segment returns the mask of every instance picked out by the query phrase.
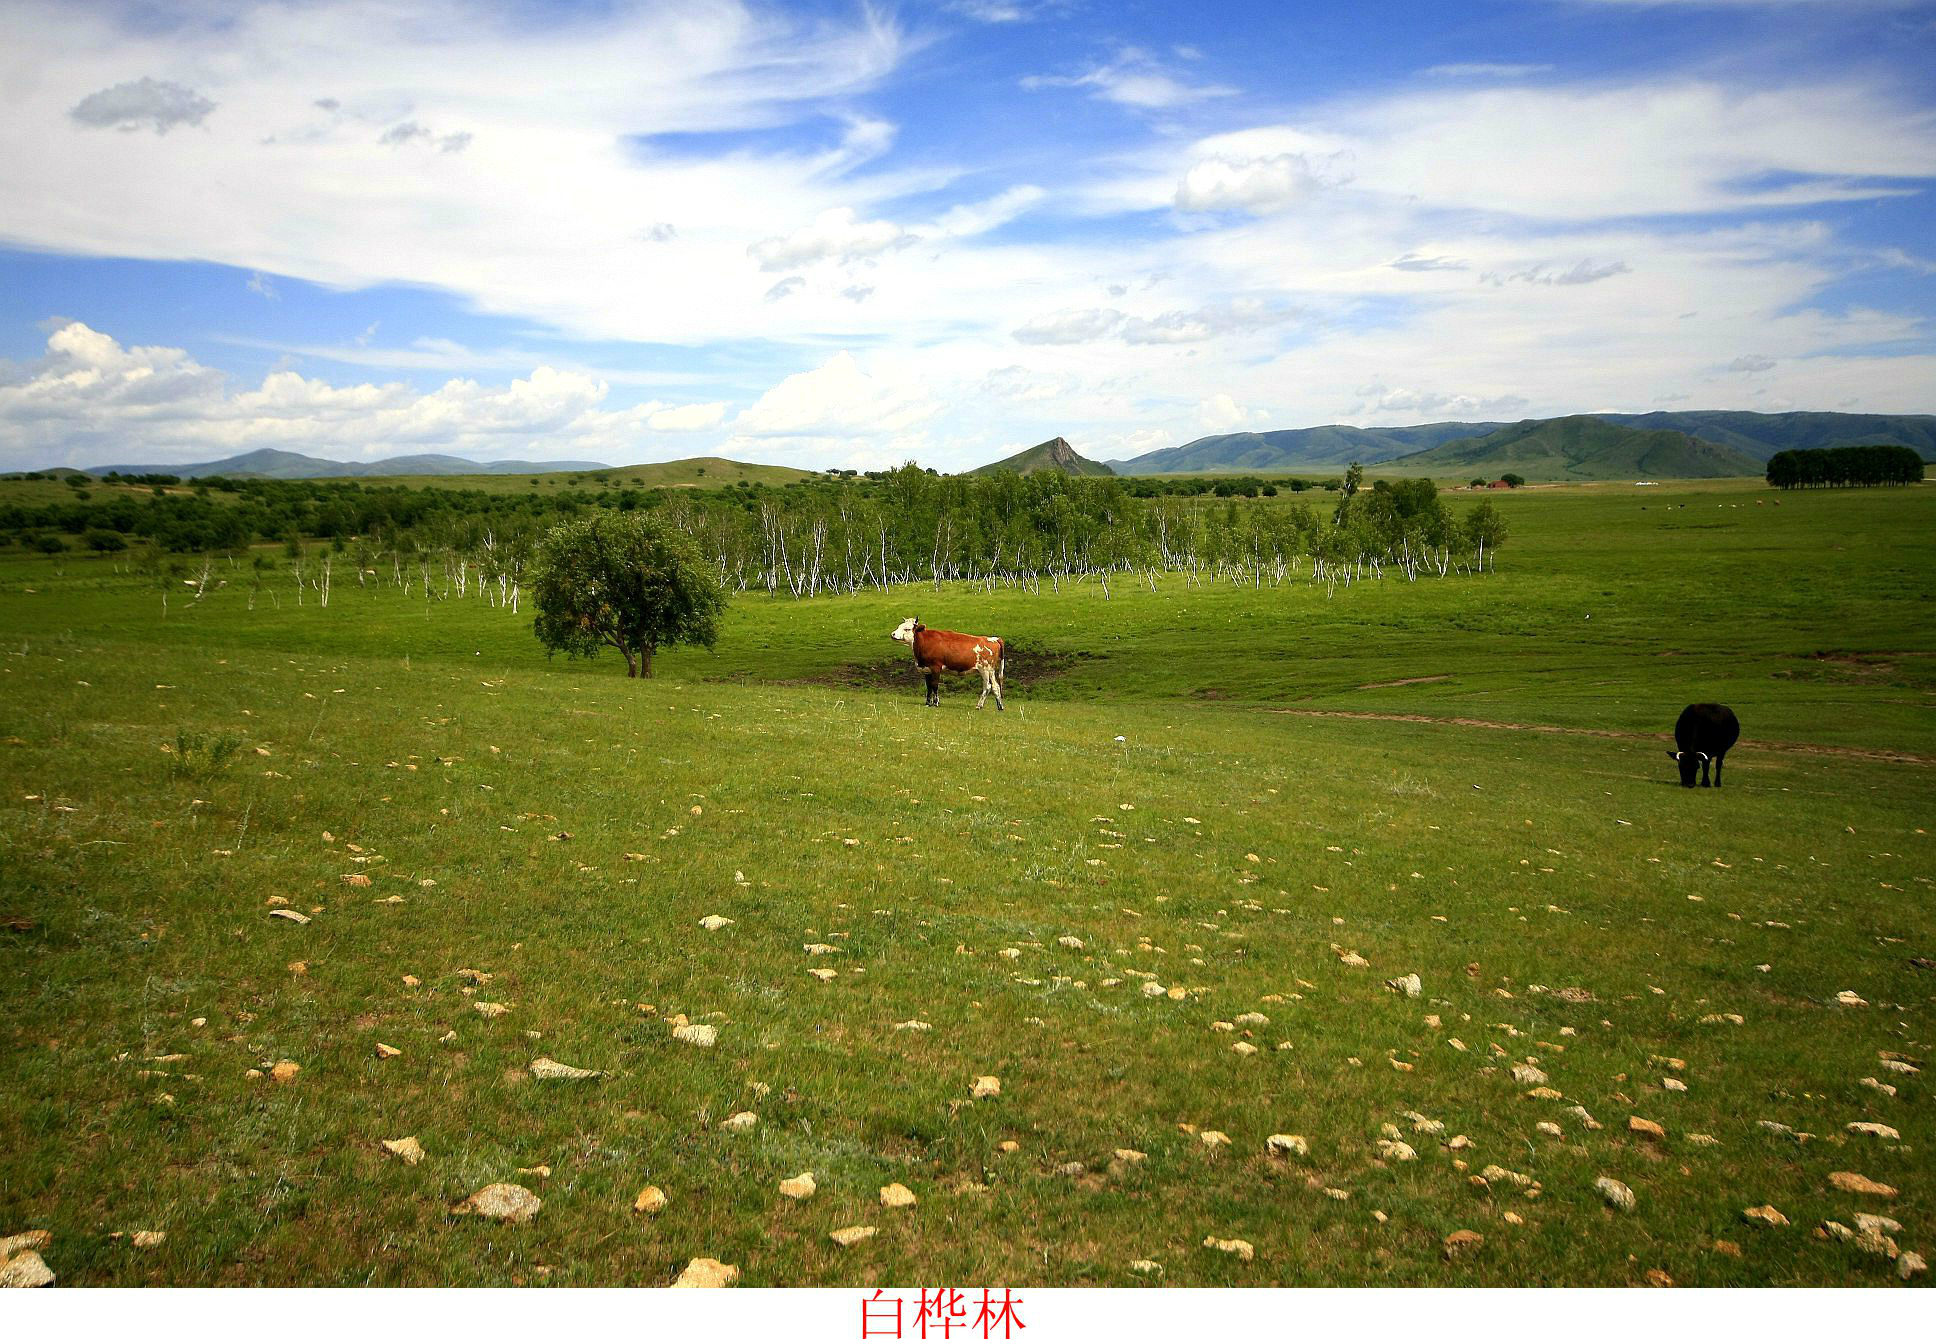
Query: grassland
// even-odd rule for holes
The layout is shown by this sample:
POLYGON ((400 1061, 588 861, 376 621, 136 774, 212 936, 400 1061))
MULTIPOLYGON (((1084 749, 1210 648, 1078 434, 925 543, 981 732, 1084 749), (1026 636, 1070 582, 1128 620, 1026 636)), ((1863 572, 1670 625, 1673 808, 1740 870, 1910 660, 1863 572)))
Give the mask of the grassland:
POLYGON ((1936 931, 1928 825, 1936 778, 1932 490, 1774 496, 1720 484, 1673 489, 1538 489, 1502 498, 1514 537, 1489 578, 1254 590, 1078 586, 1036 596, 925 589, 807 602, 741 597, 716 652, 662 653, 653 682, 543 658, 522 616, 342 582, 325 610, 242 569, 197 605, 100 558, 0 558, 0 922, 0 1065, 0 1234, 45 1226, 64 1283, 664 1284, 698 1254, 737 1263, 749 1284, 1641 1283, 1655 1269, 1684 1284, 1894 1284, 1894 1264, 1812 1230, 1884 1212, 1905 1251, 1936 1243, 1928 1077, 1883 1065, 1927 1062, 1936 931), (885 633, 905 614, 1015 639, 1010 710, 976 712, 961 688, 929 712, 885 633), (1689 699, 1732 702, 1747 731, 1720 792, 1680 790, 1657 735, 1689 699), (448 1206, 496 1180, 530 1185, 545 1207, 518 1228, 449 1216, 448 1206), (1829 1173, 1855 1170, 1898 1190, 1886 1202, 1831 1189, 1829 1173), (530 1079, 538 1056, 609 1073, 583 1082, 530 1079), (713 1049, 673 1041, 670 1017, 715 1024, 713 1049), (1605 1175, 1633 1188, 1635 1208, 1617 1213, 1593 1187, 1605 1175), (408 1134, 428 1153, 408 1167, 379 1146, 408 1134), (1251 1263, 1202 1247, 1207 1235, 1252 1243, 1251 1263), (776 1185, 807 1170, 821 1188, 797 1204, 776 1185), (1273 1133, 1303 1135, 1308 1157, 1268 1155, 1273 1133), (1485 1244, 1447 1262, 1443 1238, 1463 1228, 1485 1244), (881 1232, 846 1251, 827 1232, 859 1223, 881 1232), (1755 1228, 1741 1210, 1766 1203, 1792 1225, 1755 1228), (670 1201, 651 1218, 631 1208, 648 1183, 670 1201), (913 1209, 879 1206, 890 1181, 916 1192, 913 1209), (1415 971, 1424 994, 1409 1000, 1383 983, 1415 971), (1380 1153, 1388 1121, 1418 1157, 1380 1153), (999 1097, 969 1100, 978 1075, 1000 1077, 999 1097), (110 1233, 166 1231, 148 1251, 110 1233), (292 1081, 248 1077, 290 1059, 292 1081), (311 921, 270 918, 277 897, 311 921))

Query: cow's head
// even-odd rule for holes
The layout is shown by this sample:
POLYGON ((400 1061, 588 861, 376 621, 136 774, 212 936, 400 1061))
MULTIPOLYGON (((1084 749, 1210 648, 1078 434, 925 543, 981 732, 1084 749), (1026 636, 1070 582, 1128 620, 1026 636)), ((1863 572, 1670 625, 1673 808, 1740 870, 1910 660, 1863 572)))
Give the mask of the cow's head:
POLYGON ((1684 787, 1693 788, 1702 765, 1709 760, 1709 754, 1697 751, 1669 751, 1669 755, 1678 762, 1681 783, 1684 787))
POLYGON ((916 618, 910 617, 902 622, 889 636, 893 639, 913 644, 915 632, 920 625, 916 618))

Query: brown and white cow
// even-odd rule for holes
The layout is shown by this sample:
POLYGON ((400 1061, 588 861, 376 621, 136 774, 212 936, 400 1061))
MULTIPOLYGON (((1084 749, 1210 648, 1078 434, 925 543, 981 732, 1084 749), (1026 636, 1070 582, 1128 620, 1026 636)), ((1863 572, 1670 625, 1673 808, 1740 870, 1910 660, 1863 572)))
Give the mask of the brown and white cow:
POLYGON ((914 618, 908 618, 889 635, 911 645, 917 666, 925 675, 927 688, 926 705, 939 707, 939 675, 944 671, 981 674, 983 688, 976 708, 982 708, 991 689, 995 695, 998 711, 1003 710, 1003 693, 1005 677, 1005 643, 1002 639, 927 628, 914 618))

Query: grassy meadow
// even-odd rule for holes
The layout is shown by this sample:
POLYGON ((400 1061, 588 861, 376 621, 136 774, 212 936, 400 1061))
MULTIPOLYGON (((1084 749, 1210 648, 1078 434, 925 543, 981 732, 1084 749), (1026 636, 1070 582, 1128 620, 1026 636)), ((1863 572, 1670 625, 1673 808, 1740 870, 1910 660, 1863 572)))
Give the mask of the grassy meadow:
POLYGON ((1879 1213, 1901 1253, 1936 1247, 1930 1052, 1936 934, 1930 819, 1936 812, 1936 489, 1781 494, 1738 483, 1531 489, 1501 497, 1512 537, 1487 577, 1198 590, 1177 575, 1024 593, 924 587, 835 599, 736 598, 716 651, 662 651, 653 681, 627 682, 619 659, 547 662, 524 615, 336 576, 329 605, 239 564, 205 595, 139 577, 126 557, 0 555, 0 1236, 43 1227, 62 1284, 665 1285, 697 1255, 736 1264, 744 1285, 1897 1284, 1899 1262, 1820 1227, 1879 1213), (965 680, 930 711, 890 629, 904 617, 1012 639, 1009 710, 976 712, 965 680), (1660 735, 1689 700, 1730 702, 1745 729, 1719 792, 1680 789, 1660 735), (493 1182, 521 1183, 544 1200, 533 1222, 499 1226, 449 1209, 493 1182), (603 1072, 591 1080, 533 1078, 536 1058, 603 1072), (674 1039, 677 1016, 717 1029, 710 1049, 674 1039), (1890 1197, 1835 1188, 1837 1171, 1886 1184, 1890 1197), (412 1166, 381 1146, 409 1135, 426 1153, 412 1166), (778 1184, 807 1171, 819 1189, 796 1202, 778 1184), (1597 1179, 1631 1188, 1632 1208, 1611 1208, 1597 1179), (828 1233, 855 1225, 879 1233, 844 1249, 828 1233), (884 1208, 890 1182, 919 1202, 884 1208))

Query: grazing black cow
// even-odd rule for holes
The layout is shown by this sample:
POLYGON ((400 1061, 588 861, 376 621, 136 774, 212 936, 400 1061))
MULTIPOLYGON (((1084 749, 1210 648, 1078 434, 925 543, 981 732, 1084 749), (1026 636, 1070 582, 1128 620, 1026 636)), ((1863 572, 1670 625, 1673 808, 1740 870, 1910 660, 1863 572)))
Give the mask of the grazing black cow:
POLYGON ((1735 713, 1728 707, 1713 703, 1698 703, 1686 707, 1675 725, 1674 736, 1677 748, 1668 755, 1677 760, 1682 786, 1690 788, 1695 786, 1697 772, 1701 787, 1709 786, 1708 769, 1712 762, 1712 787, 1720 788, 1723 758, 1740 737, 1740 727, 1735 713))

